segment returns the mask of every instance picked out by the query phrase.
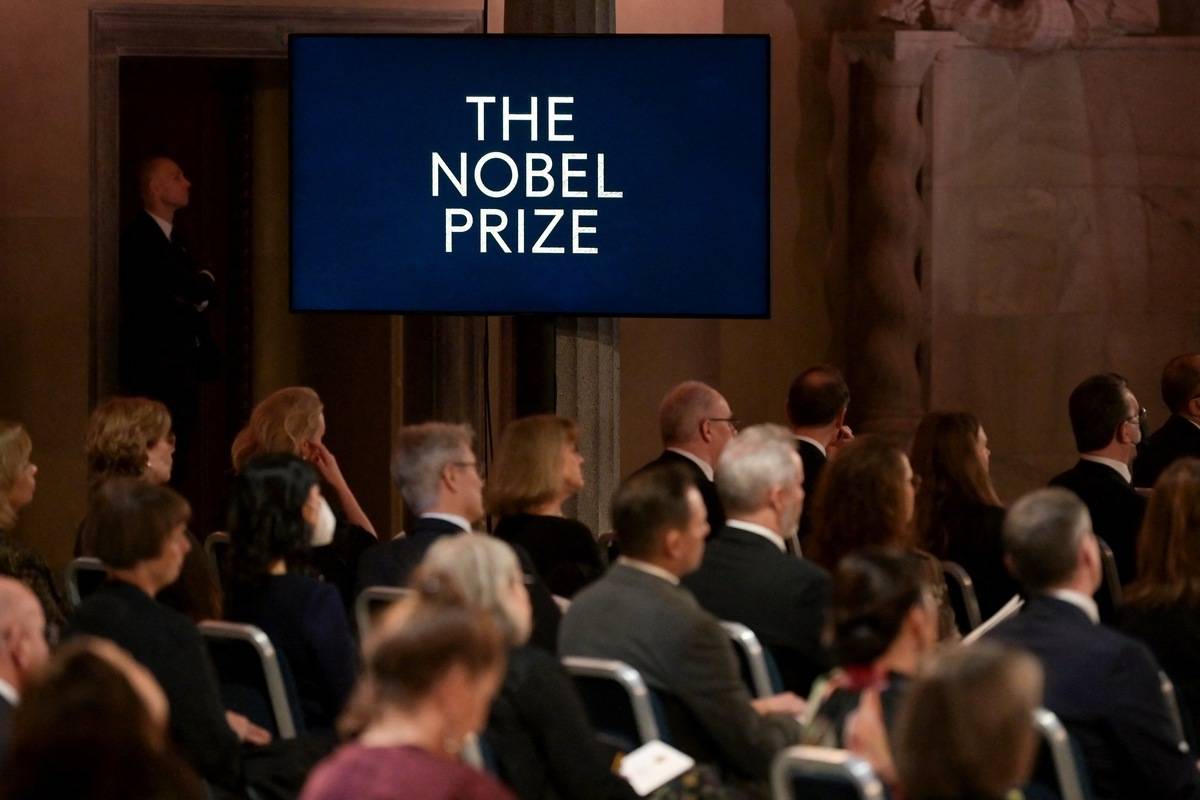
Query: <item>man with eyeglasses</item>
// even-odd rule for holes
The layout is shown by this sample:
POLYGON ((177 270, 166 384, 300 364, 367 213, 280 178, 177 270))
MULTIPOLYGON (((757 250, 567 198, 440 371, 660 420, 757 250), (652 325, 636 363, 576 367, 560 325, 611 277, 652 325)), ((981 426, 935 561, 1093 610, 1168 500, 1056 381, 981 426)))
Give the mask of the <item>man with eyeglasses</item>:
POLYGON ((1053 478, 1049 484, 1072 490, 1089 509, 1096 534, 1112 548, 1122 585, 1134 580, 1136 569, 1136 540, 1146 508, 1146 500, 1133 489, 1130 466, 1136 455, 1146 414, 1122 377, 1112 372, 1088 377, 1072 391, 1068 403, 1070 420, 1080 459, 1075 466, 1053 478))
POLYGON ((737 433, 738 420, 733 416, 727 400, 714 388, 700 381, 686 381, 675 386, 663 397, 659 412, 660 430, 664 451, 658 458, 641 468, 638 472, 663 464, 678 464, 687 469, 703 499, 712 531, 718 531, 724 526, 725 516, 714 482, 714 468, 725 446, 737 433))
POLYGON ((45 631, 46 621, 40 604, 34 593, 17 579, 0 575, 0 758, 7 751, 11 728, 11 718, 19 701, 21 689, 27 678, 47 661, 49 652, 45 631))
POLYGON ((1200 353, 1191 353, 1178 356, 1170 360, 1164 369, 1161 380, 1161 392, 1164 403, 1172 415, 1144 444, 1134 465, 1134 482, 1136 486, 1152 488, 1163 470, 1177 459, 1187 457, 1200 458, 1200 353))

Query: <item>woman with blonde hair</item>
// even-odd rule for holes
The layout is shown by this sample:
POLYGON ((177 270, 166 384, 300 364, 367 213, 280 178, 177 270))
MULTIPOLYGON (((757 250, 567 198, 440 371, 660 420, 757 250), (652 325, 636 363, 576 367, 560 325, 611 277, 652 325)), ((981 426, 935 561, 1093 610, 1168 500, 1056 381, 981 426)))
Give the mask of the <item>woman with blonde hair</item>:
POLYGON ((248 462, 256 456, 269 453, 285 453, 298 456, 313 465, 326 485, 330 488, 342 512, 331 541, 317 543, 312 553, 312 564, 328 582, 338 586, 347 608, 353 607, 358 559, 364 550, 377 542, 375 529, 348 485, 333 454, 323 443, 326 427, 323 404, 316 392, 308 387, 294 386, 280 389, 270 394, 255 407, 246 426, 238 433, 231 447, 233 472, 240 474, 248 462))
POLYGON ((18 512, 33 500, 36 489, 37 466, 31 462, 32 440, 19 423, 0 420, 0 574, 8 575, 26 584, 37 596, 42 605, 48 624, 60 627, 66 620, 66 604, 49 568, 41 555, 13 538, 12 533, 17 521, 18 512))
POLYGON ((528 552, 541 576, 553 594, 568 599, 603 573, 604 565, 597 542, 587 526, 564 517, 563 505, 583 487, 582 458, 577 449, 577 426, 572 420, 552 415, 538 415, 515 420, 505 428, 485 492, 485 502, 488 513, 500 518, 494 532, 495 536, 528 552))
POLYGON ((512 547, 492 537, 471 534, 441 538, 429 549, 421 566, 423 574, 456 585, 468 604, 489 614, 510 647, 503 683, 493 703, 484 737, 486 746, 495 758, 497 775, 523 800, 570 798, 577 800, 634 800, 636 795, 626 782, 608 770, 607 760, 596 744, 595 734, 571 681, 553 654, 528 644, 531 625, 531 607, 520 565, 512 547))

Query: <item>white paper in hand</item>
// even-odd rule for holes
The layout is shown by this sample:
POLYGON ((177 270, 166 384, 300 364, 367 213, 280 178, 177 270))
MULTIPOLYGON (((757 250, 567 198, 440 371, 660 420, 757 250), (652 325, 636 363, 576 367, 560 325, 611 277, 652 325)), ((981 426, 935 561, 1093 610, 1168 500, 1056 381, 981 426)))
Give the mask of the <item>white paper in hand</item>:
POLYGON ((643 745, 622 758, 619 772, 640 796, 645 796, 691 769, 695 764, 694 760, 682 752, 660 741, 656 740, 643 745))

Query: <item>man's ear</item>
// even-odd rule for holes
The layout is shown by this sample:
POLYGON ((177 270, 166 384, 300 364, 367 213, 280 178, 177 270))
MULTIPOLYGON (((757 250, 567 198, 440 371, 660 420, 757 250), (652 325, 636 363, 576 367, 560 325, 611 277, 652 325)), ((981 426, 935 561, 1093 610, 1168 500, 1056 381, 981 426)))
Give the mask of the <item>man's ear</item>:
POLYGON ((848 405, 844 406, 838 414, 835 420, 835 427, 840 429, 841 427, 845 425, 845 420, 848 410, 848 405))
POLYGON ((662 540, 661 551, 663 555, 671 560, 675 560, 679 556, 682 540, 682 533, 675 529, 670 529, 665 534, 662 540))
POLYGON ((708 419, 701 419, 698 424, 698 432, 702 441, 709 442, 712 440, 711 423, 708 419))
POLYGON ((1200 396, 1198 396, 1190 399, 1184 408, 1185 413, 1189 414, 1190 416, 1200 418, 1200 396))

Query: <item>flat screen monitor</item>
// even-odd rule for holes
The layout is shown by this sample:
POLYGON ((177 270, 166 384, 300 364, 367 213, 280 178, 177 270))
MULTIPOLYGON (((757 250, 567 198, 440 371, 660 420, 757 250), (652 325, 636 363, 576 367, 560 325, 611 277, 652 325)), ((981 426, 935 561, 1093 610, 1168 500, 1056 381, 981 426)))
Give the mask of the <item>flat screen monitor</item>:
POLYGON ((291 302, 293 310, 409 313, 768 317, 770 281, 769 39, 765 36, 604 35, 582 36, 414 35, 382 36, 296 35, 290 42, 291 302))

